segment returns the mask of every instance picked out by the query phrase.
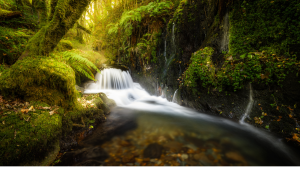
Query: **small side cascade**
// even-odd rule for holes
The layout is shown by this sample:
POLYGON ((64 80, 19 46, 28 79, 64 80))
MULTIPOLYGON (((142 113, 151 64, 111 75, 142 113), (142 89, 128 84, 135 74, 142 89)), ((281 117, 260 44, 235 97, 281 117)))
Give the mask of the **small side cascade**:
POLYGON ((119 69, 111 68, 107 69, 105 69, 100 72, 102 73, 97 73, 95 76, 96 82, 91 81, 87 83, 86 84, 84 87, 89 90, 94 89, 98 90, 105 89, 115 89, 119 90, 122 89, 131 88, 133 85, 133 81, 128 71, 123 71, 119 69))
POLYGON ((178 88, 174 93, 172 101, 173 103, 177 103, 177 94, 178 88))
POLYGON ((242 124, 246 123, 244 121, 246 117, 248 117, 251 111, 254 101, 252 96, 253 94, 251 83, 249 83, 250 87, 250 93, 248 105, 247 105, 245 113, 242 117, 239 122, 242 124))
POLYGON ((223 36, 221 40, 221 50, 224 51, 228 51, 229 39, 229 29, 230 25, 229 20, 228 12, 227 12, 224 17, 223 22, 223 36))
POLYGON ((173 23, 172 30, 172 40, 174 46, 175 44, 175 23, 173 23))
POLYGON ((165 38, 164 47, 164 55, 166 63, 167 61, 167 56, 166 58, 167 48, 167 43, 165 38))

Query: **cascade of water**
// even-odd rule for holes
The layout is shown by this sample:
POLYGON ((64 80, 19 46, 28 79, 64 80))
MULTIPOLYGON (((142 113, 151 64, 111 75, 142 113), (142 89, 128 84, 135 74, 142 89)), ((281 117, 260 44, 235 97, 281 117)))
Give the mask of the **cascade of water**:
POLYGON ((176 96, 178 89, 174 92, 174 93, 172 101, 173 103, 177 103, 177 98, 176 97, 178 96, 176 96))
POLYGON ((167 48, 167 43, 165 38, 164 47, 164 55, 166 63, 167 61, 167 56, 166 58, 167 48))
POLYGON ((251 83, 249 83, 250 87, 250 90, 249 101, 245 111, 245 113, 242 117, 239 122, 242 124, 246 123, 244 122, 245 118, 249 116, 249 114, 251 111, 253 104, 254 101, 252 96, 253 94, 251 83))
POLYGON ((228 51, 229 37, 229 19, 228 12, 227 12, 224 17, 223 22, 223 36, 221 40, 221 50, 224 51, 228 51))
POLYGON ((175 27, 175 23, 173 23, 172 30, 172 40, 174 46, 175 44, 175 31, 174 33, 175 27))
POLYGON ((85 84, 85 89, 90 89, 88 90, 95 89, 122 89, 131 88, 133 85, 133 81, 128 71, 123 71, 119 69, 111 68, 107 69, 105 69, 100 72, 102 73, 97 73, 95 76, 96 82, 91 81, 85 84))

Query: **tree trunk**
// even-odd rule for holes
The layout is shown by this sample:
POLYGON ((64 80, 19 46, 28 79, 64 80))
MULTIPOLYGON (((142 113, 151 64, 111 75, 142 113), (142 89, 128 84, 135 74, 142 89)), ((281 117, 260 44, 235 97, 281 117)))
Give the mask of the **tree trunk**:
POLYGON ((49 21, 52 19, 55 11, 55 8, 57 4, 58 0, 51 0, 50 7, 49 21))
POLYGON ((46 0, 35 0, 33 5, 36 10, 38 14, 38 18, 39 28, 40 28, 46 25, 47 23, 48 18, 47 13, 48 10, 47 9, 46 0))
POLYGON ((76 22, 80 17, 82 13, 88 5, 91 0, 58 0, 55 9, 53 16, 46 26, 42 27, 29 41, 26 47, 26 49, 22 54, 19 60, 21 60, 29 55, 31 56, 38 55, 44 56, 48 56, 51 51, 55 48, 58 43, 71 27, 72 28, 76 22))

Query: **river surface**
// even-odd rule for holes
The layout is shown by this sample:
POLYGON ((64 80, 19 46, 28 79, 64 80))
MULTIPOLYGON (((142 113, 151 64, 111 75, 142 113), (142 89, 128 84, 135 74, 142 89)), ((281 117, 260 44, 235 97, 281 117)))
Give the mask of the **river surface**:
POLYGON ((169 101, 164 98, 150 95, 137 83, 133 82, 128 72, 115 69, 104 69, 102 73, 95 76, 97 83, 89 82, 85 84, 85 94, 104 92, 110 98, 116 101, 117 107, 113 109, 111 113, 107 118, 106 122, 97 127, 91 136, 89 136, 80 143, 78 148, 65 154, 60 165, 65 165, 88 166, 92 165, 99 166, 279 166, 300 165, 298 156, 287 146, 279 139, 266 132, 246 124, 242 124, 226 119, 208 115, 179 105, 169 101))

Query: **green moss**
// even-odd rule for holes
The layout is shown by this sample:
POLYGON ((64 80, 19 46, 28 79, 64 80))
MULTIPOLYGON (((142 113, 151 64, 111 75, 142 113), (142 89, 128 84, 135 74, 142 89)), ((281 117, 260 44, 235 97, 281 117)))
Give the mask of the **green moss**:
POLYGON ((34 34, 35 33, 29 30, 25 29, 18 28, 20 29, 14 29, 0 26, 0 63, 5 63, 11 65, 16 62, 16 61, 25 49, 25 46, 30 36, 34 34))
POLYGON ((86 97, 86 100, 92 100, 93 99, 91 95, 90 95, 86 97))
POLYGON ((0 165, 18 165, 20 162, 40 159, 40 157, 58 137, 61 133, 62 121, 61 115, 65 111, 62 109, 57 110, 58 114, 49 115, 49 110, 39 110, 38 107, 41 106, 46 106, 47 104, 39 102, 31 102, 30 106, 34 105, 36 111, 30 111, 26 114, 19 112, 12 111, 10 112, 5 112, 0 118, 1 123, 0 126, 0 138, 2 139, 0 143, 0 159, 1 157, 0 165))
POLYGON ((300 35, 299 26, 300 5, 299 1, 273 1, 258 0, 254 1, 238 1, 234 3, 233 9, 230 15, 230 51, 234 54, 242 54, 250 52, 266 50, 277 54, 278 55, 285 55, 290 56, 298 52, 298 57, 300 53, 299 48, 299 39, 300 35))
POLYGON ((63 135, 65 135, 71 131, 72 131, 73 125, 74 124, 78 124, 85 125, 88 127, 87 125, 90 124, 91 124, 91 120, 97 120, 95 121, 104 120, 105 118, 104 111, 95 107, 90 107, 84 108, 82 107, 76 110, 72 111, 71 111, 65 114, 62 121, 64 125, 63 130, 62 128, 63 135), (82 124, 82 118, 84 123, 85 124, 82 124))
POLYGON ((92 102, 98 107, 96 108, 98 108, 102 110, 107 114, 111 111, 110 110, 107 104, 106 105, 100 97, 99 97, 97 98, 92 102))
POLYGON ((71 41, 62 39, 58 44, 55 49, 55 50, 60 52, 68 50, 72 50, 73 49, 73 45, 71 41))
POLYGON ((286 77, 289 73, 298 71, 298 69, 300 62, 293 58, 292 59, 283 57, 276 56, 276 55, 264 52, 254 52, 243 55, 238 59, 233 58, 232 55, 228 54, 225 57, 225 62, 220 69, 216 70, 214 65, 211 61, 211 56, 214 51, 211 47, 206 47, 194 53, 190 60, 190 63, 187 70, 183 74, 183 78, 184 82, 179 85, 184 85, 192 89, 194 94, 198 93, 197 87, 209 88, 210 87, 218 89, 220 91, 224 90, 226 86, 231 88, 235 91, 242 88, 246 84, 250 82, 270 84, 274 83, 281 86, 286 77))
POLYGON ((15 1, 13 0, 6 0, 4 1, 0 1, 0 6, 4 9, 10 10, 11 9, 16 9, 17 7, 17 5, 15 1))
POLYGON ((0 77, 0 90, 2 94, 8 97, 13 95, 18 96, 22 96, 28 101, 32 100, 37 101, 39 100, 47 103, 51 105, 58 105, 63 107, 67 109, 72 109, 76 107, 77 103, 76 97, 75 80, 75 74, 73 70, 70 66, 66 64, 47 57, 37 57, 35 58, 29 57, 18 61, 9 69, 4 71, 0 77))

